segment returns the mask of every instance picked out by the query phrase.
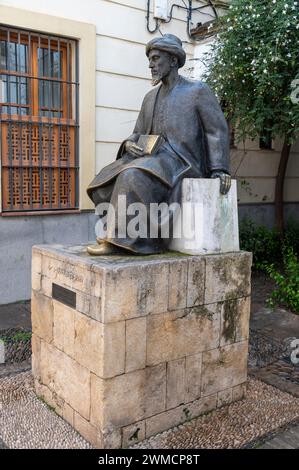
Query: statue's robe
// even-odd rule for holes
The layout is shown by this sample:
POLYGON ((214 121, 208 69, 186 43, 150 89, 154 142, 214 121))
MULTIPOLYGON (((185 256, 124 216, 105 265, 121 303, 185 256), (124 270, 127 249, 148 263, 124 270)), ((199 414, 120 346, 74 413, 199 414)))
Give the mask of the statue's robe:
MULTIPOLYGON (((179 201, 181 181, 185 177, 194 178, 209 177, 212 171, 220 170, 229 174, 229 136, 228 127, 218 101, 207 85, 198 81, 193 81, 180 77, 176 84, 168 94, 164 93, 165 89, 162 85, 150 91, 145 97, 132 135, 122 143, 118 152, 116 161, 102 169, 87 188, 88 195, 96 205, 102 202, 111 202, 115 207, 117 214, 117 196, 121 194, 127 196, 127 206, 134 202, 140 202, 149 208, 149 203, 172 202, 179 201), (166 141, 153 155, 135 158, 125 152, 125 144, 127 140, 137 142, 141 134, 161 134, 166 141)), ((154 253, 162 251, 167 247, 168 239, 139 238, 119 237, 117 232, 109 237, 109 226, 106 237, 108 241, 137 253, 154 253)))

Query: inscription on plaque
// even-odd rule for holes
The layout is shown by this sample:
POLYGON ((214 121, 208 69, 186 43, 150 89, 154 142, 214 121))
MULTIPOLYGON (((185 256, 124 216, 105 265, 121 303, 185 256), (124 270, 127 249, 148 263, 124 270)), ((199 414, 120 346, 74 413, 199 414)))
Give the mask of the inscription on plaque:
POLYGON ((75 309, 76 309, 76 293, 55 283, 52 283, 52 298, 61 302, 66 305, 75 309))

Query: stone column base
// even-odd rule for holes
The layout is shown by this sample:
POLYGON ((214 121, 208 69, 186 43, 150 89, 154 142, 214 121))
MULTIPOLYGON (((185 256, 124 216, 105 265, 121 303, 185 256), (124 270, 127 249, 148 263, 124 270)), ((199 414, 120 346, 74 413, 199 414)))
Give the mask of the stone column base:
POLYGON ((141 257, 92 257, 86 254, 86 246, 67 247, 55 245, 34 247, 32 265, 32 363, 36 392, 96 448, 123 448, 243 397, 245 393, 247 373, 248 332, 250 305, 250 279, 251 255, 243 251, 218 255, 187 256, 170 253, 141 257))

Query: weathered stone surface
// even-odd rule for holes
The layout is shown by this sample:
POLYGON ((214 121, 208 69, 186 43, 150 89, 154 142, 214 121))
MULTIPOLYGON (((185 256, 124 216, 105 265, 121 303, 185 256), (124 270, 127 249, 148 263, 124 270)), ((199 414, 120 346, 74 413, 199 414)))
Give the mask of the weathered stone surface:
POLYGON ((217 397, 217 407, 222 407, 222 406, 230 404, 232 401, 232 390, 231 388, 229 389, 218 392, 217 397))
POLYGON ((102 376, 103 372, 104 341, 103 326, 104 325, 76 312, 74 320, 74 359, 80 364, 98 375, 102 376))
POLYGON ((217 349, 203 353, 202 372, 202 395, 209 395, 228 388, 236 386, 246 381, 247 373, 247 364, 248 342, 244 341, 217 349))
POLYGON ((217 398, 217 394, 213 394, 205 397, 201 397, 200 399, 196 400, 185 405, 184 412, 184 414, 188 415, 189 419, 191 415, 191 419, 195 417, 199 416, 204 413, 208 413, 208 412, 213 410, 216 408, 217 398))
POLYGON ((140 441, 144 440, 145 438, 145 419, 144 421, 140 421, 129 426, 122 428, 122 447, 125 448, 129 447, 140 441))
POLYGON ((199 398, 201 394, 201 377, 202 357, 202 353, 186 357, 185 385, 185 401, 186 403, 190 402, 199 398))
POLYGON ((187 307, 191 307, 204 304, 205 275, 205 262, 204 258, 191 258, 188 262, 188 279, 187 302, 187 307))
POLYGON ((40 380, 41 374, 40 365, 41 353, 40 348, 41 350, 41 342, 40 338, 36 335, 32 334, 31 340, 32 354, 32 373, 34 378, 38 380, 40 380))
POLYGON ((125 322, 121 322, 105 325, 78 313, 77 311, 75 319, 75 344, 74 348, 76 361, 100 377, 107 378, 124 373, 125 367, 125 322))
POLYGON ((120 448, 122 445, 122 440, 121 429, 118 429, 110 433, 102 433, 100 429, 98 439, 98 445, 97 447, 101 449, 111 449, 120 448))
POLYGON ((167 410, 178 406, 184 403, 185 399, 185 358, 184 358, 168 362, 167 365, 167 410))
POLYGON ((124 426, 131 424, 144 418, 145 406, 144 394, 145 384, 145 370, 132 372, 109 379, 105 380, 91 374, 91 423, 101 428, 102 432, 109 433, 124 426))
POLYGON ((33 249, 32 252, 32 261, 31 266, 32 274, 34 273, 41 274, 42 270, 42 257, 41 253, 37 252, 33 249))
POLYGON ((239 385, 235 387, 233 387, 232 392, 232 400, 235 401, 243 399, 246 395, 247 382, 244 383, 239 385))
POLYGON ((42 341, 41 344, 41 359, 40 366, 42 383, 49 388, 65 401, 84 418, 89 419, 90 405, 90 374, 88 370, 77 363, 65 354, 56 348, 42 341))
POLYGON ((55 404, 53 398, 53 391, 49 389, 46 385, 42 384, 39 380, 35 379, 34 381, 35 391, 38 397, 44 401, 49 405, 55 408, 55 411, 57 411, 57 407, 55 407, 55 404))
POLYGON ((167 411, 155 416, 146 419, 146 438, 176 426, 182 423, 190 420, 198 416, 211 410, 216 408, 216 403, 217 395, 213 395, 211 396, 202 398, 186 405, 182 405, 171 410, 167 411))
POLYGON ((41 293, 50 298, 52 297, 52 280, 47 277, 43 275, 41 277, 41 293))
POLYGON ((108 378, 113 377, 116 375, 124 373, 125 369, 125 321, 114 324, 108 324, 103 326, 104 345, 103 362, 101 377, 108 378))
POLYGON ((204 303, 206 304, 244 297, 250 295, 251 261, 252 257, 250 253, 244 252, 239 252, 233 253, 219 255, 205 256, 206 264, 205 295, 205 299, 204 303))
MULTIPOLYGON (((89 301, 89 310, 87 314, 87 315, 96 320, 102 322, 102 298, 93 296, 90 296, 89 301)), ((81 313, 86 313, 84 312, 83 312, 81 313)))
POLYGON ((70 407, 65 401, 63 408, 63 412, 62 416, 64 420, 68 422, 70 425, 74 427, 74 417, 75 413, 72 407, 70 407))
POLYGON ((237 322, 236 329, 235 341, 238 342, 246 340, 250 339, 249 338, 249 323, 251 307, 251 297, 249 296, 238 300, 238 305, 239 321, 237 322))
POLYGON ((40 381, 35 380, 35 389, 38 397, 40 398, 53 408, 54 408, 55 412, 60 416, 63 416, 63 411, 65 404, 64 400, 60 397, 57 394, 54 390, 52 390, 48 387, 39 382, 40 381))
POLYGON ((54 344, 57 348, 69 355, 69 356, 74 357, 75 325, 75 317, 76 311, 57 301, 53 300, 53 322, 54 344))
POLYGON ((56 259, 44 255, 42 259, 42 274, 54 282, 59 285, 65 286, 73 290, 85 292, 88 292, 91 286, 91 273, 89 265, 82 266, 78 263, 72 263, 66 260, 56 259))
POLYGON ((249 334, 249 327, 250 305, 250 297, 243 297, 245 298, 229 300, 223 303, 221 318, 221 323, 220 346, 237 342, 248 340, 249 334))
POLYGON ((103 306, 103 322, 108 323, 148 315, 152 313, 159 313, 167 310, 168 306, 168 295, 167 290, 169 265, 165 262, 150 264, 144 264, 132 266, 119 267, 118 269, 109 270, 106 274, 105 282, 105 290, 103 306))
POLYGON ((225 404, 242 397, 245 392, 250 293, 248 276, 250 261, 247 253, 231 253, 220 256, 184 256, 169 254, 146 257, 88 257, 81 246, 34 249, 40 256, 36 258, 34 272, 41 276, 41 291, 33 293, 33 373, 36 380, 36 390, 63 417, 97 448, 127 447, 153 434, 163 431, 225 404), (76 293, 76 308, 71 308, 52 298, 52 281, 76 293), (42 310, 42 317, 36 314, 42 310))
POLYGON ((81 415, 76 412, 74 412, 74 426, 77 431, 88 441, 91 443, 93 447, 97 448, 99 445, 100 438, 99 437, 99 433, 96 427, 91 424, 88 420, 84 419, 81 415))
POLYGON ((102 299, 99 297, 97 297, 80 292, 76 292, 76 310, 102 323, 102 299))
POLYGON ((188 263, 186 259, 182 261, 177 261, 169 264, 169 279, 168 290, 169 294, 168 307, 169 310, 176 310, 184 308, 187 306, 187 285, 188 267, 188 263))
POLYGON ((39 291, 41 288, 41 282, 42 262, 42 255, 34 250, 33 250, 32 254, 31 273, 31 286, 33 290, 39 291))
POLYGON ((186 309, 147 317, 147 365, 154 365, 162 362, 166 362, 187 356, 196 354, 205 350, 216 348, 219 344, 220 318, 221 306, 217 304, 195 307, 191 309, 186 309))
POLYGON ((145 416, 149 416, 157 414, 165 410, 166 408, 166 363, 163 363, 156 366, 151 367, 147 367, 145 370, 146 375, 145 394, 145 416))
POLYGON ((42 277, 41 274, 34 272, 33 272, 31 276, 31 285, 32 289, 36 291, 40 291, 41 289, 41 281, 42 277))
POLYGON ((128 372, 144 368, 146 364, 146 318, 142 317, 143 318, 137 318, 126 321, 126 362, 125 371, 128 372))
POLYGON ((90 293, 97 298, 101 298, 103 293, 103 272, 100 270, 93 271, 91 267, 90 287, 90 293))
POLYGON ((53 340, 53 302, 51 298, 47 297, 36 291, 32 291, 31 308, 32 331, 38 336, 44 340, 49 343, 53 340))
POLYGON ((92 316, 90 314, 90 295, 80 292, 76 292, 76 310, 88 316, 92 316))

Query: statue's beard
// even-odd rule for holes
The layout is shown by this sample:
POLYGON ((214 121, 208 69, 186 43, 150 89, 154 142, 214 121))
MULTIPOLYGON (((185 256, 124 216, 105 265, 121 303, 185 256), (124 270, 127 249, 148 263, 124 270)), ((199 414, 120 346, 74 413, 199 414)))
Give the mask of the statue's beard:
POLYGON ((152 86, 156 86, 157 85, 161 82, 162 78, 162 76, 155 76, 157 77, 152 77, 151 82, 152 86))

